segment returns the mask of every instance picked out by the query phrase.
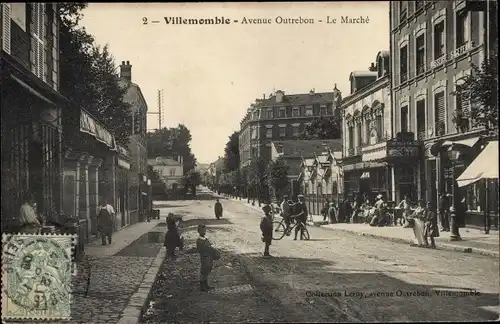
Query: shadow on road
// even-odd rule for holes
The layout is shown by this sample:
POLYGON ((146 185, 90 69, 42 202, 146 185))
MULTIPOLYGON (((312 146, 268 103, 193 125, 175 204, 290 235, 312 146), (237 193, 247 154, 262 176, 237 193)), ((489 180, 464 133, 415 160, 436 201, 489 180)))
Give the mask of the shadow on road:
MULTIPOLYGON (((336 269, 333 263, 321 259, 276 257, 265 259, 255 253, 240 255, 254 284, 275 293, 277 298, 284 295, 304 298, 321 313, 333 321, 353 321, 357 320, 374 322, 405 321, 454 321, 497 320, 499 315, 490 309, 499 306, 498 294, 474 293, 474 286, 463 289, 440 285, 412 284, 380 272, 364 270, 348 272, 344 269, 336 269), (333 296, 314 296, 313 292, 329 293, 333 296)), ((403 270, 394 276, 408 273, 403 270)))
POLYGON ((192 226, 196 226, 200 224, 205 224, 206 226, 217 225, 228 225, 233 224, 232 222, 226 219, 223 218, 218 220, 216 219, 190 219, 182 222, 180 226, 182 228, 190 227, 192 226))

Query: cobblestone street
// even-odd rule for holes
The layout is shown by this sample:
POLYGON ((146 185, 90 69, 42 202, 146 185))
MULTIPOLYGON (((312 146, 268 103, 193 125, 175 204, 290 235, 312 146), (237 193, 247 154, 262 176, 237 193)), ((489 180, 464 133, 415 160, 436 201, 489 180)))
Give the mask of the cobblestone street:
POLYGON ((294 241, 288 237, 272 243, 271 250, 272 258, 263 258, 259 226, 260 213, 237 202, 223 200, 225 217, 217 222, 213 217, 213 201, 201 200, 181 209, 185 219, 183 233, 187 240, 187 249, 193 246, 197 223, 204 222, 208 227, 208 239, 223 252, 221 260, 217 261, 209 283, 217 288, 208 293, 199 293, 199 255, 181 252, 175 262, 166 261, 150 297, 149 308, 144 310, 142 322, 243 321, 271 322, 310 321, 322 322, 393 321, 492 320, 498 318, 498 260, 491 257, 441 250, 418 249, 405 245, 318 227, 310 227, 311 241, 294 241), (456 297, 453 293, 474 290, 477 295, 456 297))

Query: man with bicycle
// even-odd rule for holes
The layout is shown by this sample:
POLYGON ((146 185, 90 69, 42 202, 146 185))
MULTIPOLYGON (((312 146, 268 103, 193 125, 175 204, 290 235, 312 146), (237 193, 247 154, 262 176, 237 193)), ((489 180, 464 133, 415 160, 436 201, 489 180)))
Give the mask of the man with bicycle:
POLYGON ((290 227, 290 206, 288 201, 288 197, 289 196, 285 195, 283 196, 283 200, 280 206, 281 211, 282 215, 280 216, 282 216, 286 226, 286 233, 289 233, 290 227))
POLYGON ((307 207, 305 203, 305 200, 303 195, 298 195, 298 201, 295 205, 295 206, 294 210, 296 214, 290 217, 295 218, 298 223, 295 228, 295 235, 294 240, 297 240, 297 236, 300 229, 301 237, 300 235, 300 240, 302 240, 304 235, 304 228, 307 221, 308 213, 307 207))

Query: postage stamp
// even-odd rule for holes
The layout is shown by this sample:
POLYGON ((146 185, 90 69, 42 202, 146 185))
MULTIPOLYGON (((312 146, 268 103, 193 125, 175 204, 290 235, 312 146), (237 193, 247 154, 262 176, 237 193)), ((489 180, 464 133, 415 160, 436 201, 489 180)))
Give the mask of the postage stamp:
POLYGON ((38 319, 45 320, 70 319, 71 311, 71 282, 74 266, 72 260, 73 249, 76 242, 76 235, 25 234, 2 234, 2 320, 15 319, 29 320, 38 319))

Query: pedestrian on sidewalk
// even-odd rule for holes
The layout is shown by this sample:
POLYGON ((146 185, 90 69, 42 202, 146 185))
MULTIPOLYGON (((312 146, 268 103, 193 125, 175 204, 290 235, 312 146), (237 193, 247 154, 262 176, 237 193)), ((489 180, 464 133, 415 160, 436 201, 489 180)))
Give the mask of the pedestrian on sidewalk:
POLYGON ((263 210, 265 215, 261 220, 260 224, 260 228, 262 233, 262 241, 263 241, 265 245, 264 254, 265 258, 270 256, 269 250, 272 240, 273 227, 272 220, 271 208, 269 205, 265 205, 262 209, 263 210))
POLYGON ((213 268, 213 260, 220 260, 220 254, 218 250, 214 248, 206 237, 206 227, 204 224, 200 224, 197 229, 199 234, 199 238, 198 238, 196 243, 197 251, 200 255, 200 291, 206 291, 213 288, 208 285, 208 277, 211 272, 213 268))
POLYGON ((408 223, 408 218, 411 214, 411 208, 408 197, 407 195, 404 195, 403 200, 401 200, 397 207, 397 209, 402 209, 402 222, 404 222, 399 224, 403 225, 403 223, 406 227, 410 227, 410 225, 408 223))
POLYGON ((304 228, 306 225, 307 220, 308 216, 308 212, 307 207, 305 203, 305 199, 303 195, 298 195, 298 201, 295 205, 296 221, 299 222, 296 226, 295 229, 295 235, 294 240, 297 240, 297 237, 299 230, 301 234, 300 239, 301 241, 303 238, 304 232, 304 228))
POLYGON ((323 221, 326 221, 329 215, 328 213, 330 206, 330 202, 328 198, 327 198, 323 207, 321 211, 321 213, 323 216, 323 221))
POLYGON ((337 216, 337 212, 334 201, 329 204, 329 207, 327 213, 329 220, 330 224, 334 224, 338 222, 337 216))
POLYGON ((24 203, 21 205, 20 212, 20 218, 21 226, 20 233, 27 233, 34 234, 39 232, 42 226, 36 215, 36 209, 32 206, 36 206, 32 193, 27 193, 23 198, 24 203))
POLYGON ((412 246, 415 246, 422 247, 425 245, 424 232, 424 224, 423 220, 425 216, 425 204, 423 200, 420 200, 417 208, 412 215, 412 217, 414 221, 413 230, 415 238, 417 242, 416 244, 412 244, 412 246))
POLYGON ((102 244, 105 247, 106 243, 111 244, 112 242, 112 236, 114 221, 115 212, 113 207, 109 204, 108 204, 106 199, 103 199, 98 212, 97 219, 97 228, 101 236, 102 244), (107 242, 105 241, 107 237, 107 242))
POLYGON ((166 248, 167 252, 167 257, 172 259, 176 259, 175 250, 178 247, 181 252, 183 249, 183 239, 179 234, 175 219, 175 215, 173 213, 169 213, 167 217, 167 231, 165 235, 164 244, 166 248))
POLYGON ((439 219, 440 223, 441 231, 450 231, 449 213, 450 203, 450 195, 445 192, 440 193, 439 202, 439 219))
POLYGON ((439 237, 439 233, 437 221, 437 216, 432 207, 433 207, 431 202, 428 202, 424 214, 424 239, 425 247, 429 247, 428 240, 426 239, 430 238, 431 244, 430 248, 436 248, 435 241, 434 237, 439 237))

